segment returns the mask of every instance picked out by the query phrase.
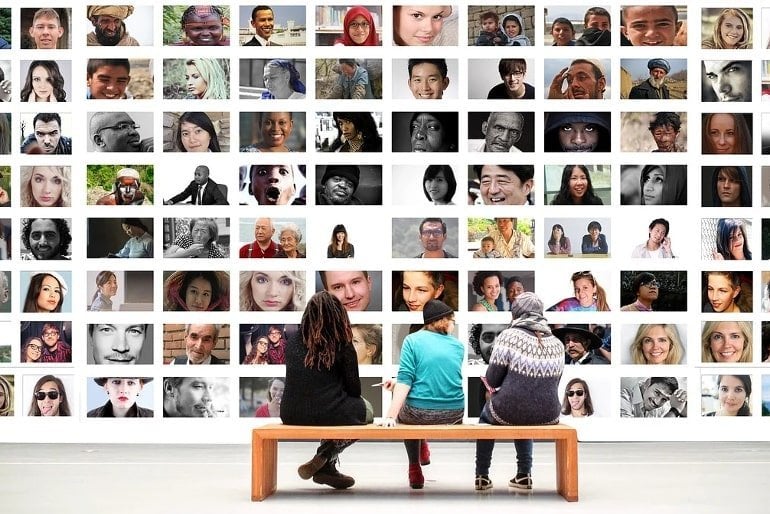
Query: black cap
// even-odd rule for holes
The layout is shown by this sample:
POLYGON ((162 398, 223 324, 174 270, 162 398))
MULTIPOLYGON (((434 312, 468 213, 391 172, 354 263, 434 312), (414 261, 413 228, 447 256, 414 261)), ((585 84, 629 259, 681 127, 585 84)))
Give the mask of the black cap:
POLYGON ((430 300, 425 305, 423 311, 423 320, 425 325, 442 318, 453 314, 455 312, 446 304, 439 300, 430 300))

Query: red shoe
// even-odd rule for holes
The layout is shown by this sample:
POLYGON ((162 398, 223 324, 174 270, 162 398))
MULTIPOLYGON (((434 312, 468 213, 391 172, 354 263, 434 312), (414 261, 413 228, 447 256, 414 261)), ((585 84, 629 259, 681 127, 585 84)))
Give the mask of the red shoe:
POLYGON ((431 463, 430 456, 430 450, 428 445, 427 440, 420 440, 420 450, 419 461, 422 466, 428 465, 431 463))
POLYGON ((422 489, 424 485, 424 478, 422 473, 420 463, 416 463, 414 464, 409 464, 408 476, 409 478, 409 484, 412 489, 422 489))

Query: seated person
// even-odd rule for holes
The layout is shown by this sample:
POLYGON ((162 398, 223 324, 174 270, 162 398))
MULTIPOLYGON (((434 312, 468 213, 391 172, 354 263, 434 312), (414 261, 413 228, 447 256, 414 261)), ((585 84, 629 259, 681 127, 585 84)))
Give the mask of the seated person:
POLYGON ((601 233, 602 228, 600 223, 594 220, 590 222, 587 228, 589 234, 583 235, 581 246, 581 252, 584 254, 608 254, 608 246, 605 235, 601 233))

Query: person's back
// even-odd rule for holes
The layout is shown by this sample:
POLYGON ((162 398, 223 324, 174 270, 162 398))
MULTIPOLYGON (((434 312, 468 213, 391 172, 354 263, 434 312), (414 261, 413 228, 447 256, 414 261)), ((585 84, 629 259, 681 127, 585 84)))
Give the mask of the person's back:
POLYGON ((421 330, 406 337, 402 346, 398 382, 411 383, 411 388, 407 397, 407 403, 418 408, 431 409, 451 409, 463 404, 463 399, 461 366, 464 354, 464 348, 461 342, 452 336, 428 330, 421 330))
POLYGON ((360 379, 358 375, 357 358, 353 344, 340 343, 335 354, 335 361, 329 370, 323 366, 309 368, 305 366, 305 360, 308 350, 299 333, 288 339, 285 349, 286 384, 281 407, 281 420, 287 424, 310 425, 350 425, 365 424, 366 413, 364 403, 361 397, 360 379))
POLYGON ((564 366, 564 344, 552 334, 544 318, 537 316, 524 316, 513 321, 509 327, 498 334, 487 371, 486 377, 490 385, 499 389, 492 397, 490 402, 492 414, 504 423, 518 425, 549 424, 558 423, 560 405, 557 390, 564 366))

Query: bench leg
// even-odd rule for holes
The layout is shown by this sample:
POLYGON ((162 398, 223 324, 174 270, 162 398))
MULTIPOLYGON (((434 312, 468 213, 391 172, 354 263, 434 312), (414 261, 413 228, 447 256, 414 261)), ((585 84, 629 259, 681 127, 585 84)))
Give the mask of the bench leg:
POLYGON ((261 501, 275 492, 277 488, 277 445, 278 441, 274 439, 263 439, 255 431, 252 443, 252 501, 261 501))
POLYGON ((555 440, 556 454, 557 489, 559 494, 563 496, 567 501, 572 502, 578 501, 578 445, 576 436, 568 439, 561 439, 555 440))

